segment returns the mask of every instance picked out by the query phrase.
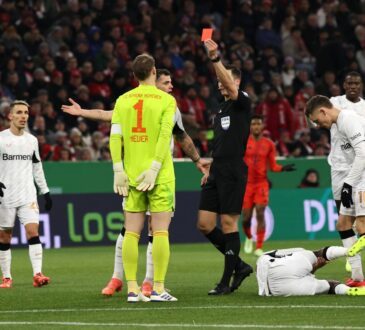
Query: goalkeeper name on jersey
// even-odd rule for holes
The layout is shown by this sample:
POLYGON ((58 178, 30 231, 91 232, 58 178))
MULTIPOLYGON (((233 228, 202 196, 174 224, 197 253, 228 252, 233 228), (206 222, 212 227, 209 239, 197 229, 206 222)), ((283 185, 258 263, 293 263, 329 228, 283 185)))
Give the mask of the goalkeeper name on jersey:
POLYGON ((160 162, 162 166, 155 184, 167 183, 175 180, 172 158, 169 149, 173 126, 176 108, 176 102, 174 97, 158 89, 154 86, 146 85, 141 85, 136 88, 124 94, 118 98, 113 113, 112 121, 111 142, 110 146, 114 155, 117 154, 119 159, 113 159, 114 164, 123 161, 125 170, 128 177, 130 186, 138 186, 136 179, 141 173, 150 167, 153 161, 160 162))

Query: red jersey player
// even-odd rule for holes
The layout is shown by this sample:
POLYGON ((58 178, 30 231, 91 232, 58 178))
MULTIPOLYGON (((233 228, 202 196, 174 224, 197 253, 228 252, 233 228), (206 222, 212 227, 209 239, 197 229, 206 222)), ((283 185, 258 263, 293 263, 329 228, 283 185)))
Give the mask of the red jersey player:
POLYGON ((243 229, 247 237, 245 243, 244 249, 245 253, 252 253, 253 247, 251 228, 251 220, 254 207, 256 211, 257 227, 257 234, 255 255, 259 256, 263 254, 262 248, 265 234, 265 225, 264 212, 269 200, 269 184, 267 176, 267 172, 268 168, 272 171, 276 172, 291 171, 295 170, 294 164, 282 165, 276 163, 275 157, 276 153, 275 146, 272 140, 262 136, 262 132, 264 127, 263 122, 263 117, 260 115, 254 115, 251 120, 251 134, 248 140, 246 151, 244 159, 248 167, 248 177, 246 189, 244 197, 243 208, 244 216, 243 225, 243 229))

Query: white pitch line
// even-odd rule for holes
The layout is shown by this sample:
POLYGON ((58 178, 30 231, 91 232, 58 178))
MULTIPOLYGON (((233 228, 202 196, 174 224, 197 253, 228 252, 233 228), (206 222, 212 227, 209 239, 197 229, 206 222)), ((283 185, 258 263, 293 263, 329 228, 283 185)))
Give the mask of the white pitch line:
POLYGON ((0 310, 0 314, 9 313, 7 314, 18 313, 51 313, 74 312, 94 312, 117 311, 144 311, 167 310, 174 310, 207 309, 263 309, 267 308, 272 309, 365 309, 365 305, 303 305, 236 305, 208 306, 173 306, 169 305, 171 306, 151 308, 145 307, 131 307, 109 308, 96 308, 54 309, 40 309, 18 310, 0 310))
POLYGON ((53 325, 76 326, 101 326, 120 327, 124 326, 129 327, 167 327, 174 328, 172 327, 182 328, 180 327, 189 328, 245 328, 243 329, 252 328, 257 328, 262 329, 266 328, 271 329, 331 329, 360 330, 365 329, 365 327, 357 326, 337 326, 295 325, 261 324, 208 324, 186 323, 161 324, 151 323, 112 323, 80 322, 45 321, 36 322, 26 321, 6 321, 4 322, 0 322, 0 325, 53 325))

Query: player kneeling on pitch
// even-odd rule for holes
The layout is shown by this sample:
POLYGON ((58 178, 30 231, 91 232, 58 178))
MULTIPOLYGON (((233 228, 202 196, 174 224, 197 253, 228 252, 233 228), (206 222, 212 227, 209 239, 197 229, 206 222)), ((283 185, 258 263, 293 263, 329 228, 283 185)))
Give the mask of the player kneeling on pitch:
POLYGON ((317 251, 311 251, 300 248, 277 250, 269 252, 261 256, 257 262, 257 278, 259 289, 258 294, 262 296, 299 296, 325 294, 350 295, 356 296, 359 295, 365 295, 365 288, 350 287, 335 280, 320 280, 314 277, 314 272, 325 265, 331 260, 346 256, 348 249, 343 247, 334 246, 330 246, 317 251))
POLYGON ((10 128, 0 132, 0 253, 0 266, 2 273, 2 281, 0 288, 12 288, 11 263, 11 243, 12 233, 16 217, 18 217, 20 221, 24 226, 29 246, 29 255, 33 270, 33 287, 40 287, 49 283, 51 278, 42 275, 42 247, 38 232, 39 222, 39 209, 37 201, 37 191, 35 185, 37 186, 39 193, 43 195, 45 200, 45 208, 48 212, 52 208, 52 203, 42 167, 40 159, 38 143, 35 137, 25 131, 29 116, 29 106, 27 102, 15 100, 11 105, 9 117, 10 121, 10 128))

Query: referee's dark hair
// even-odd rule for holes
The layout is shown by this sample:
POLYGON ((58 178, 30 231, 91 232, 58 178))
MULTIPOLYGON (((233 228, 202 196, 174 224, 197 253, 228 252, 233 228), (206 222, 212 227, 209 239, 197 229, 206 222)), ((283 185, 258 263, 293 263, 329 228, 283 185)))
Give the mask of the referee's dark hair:
POLYGON ((264 116, 259 114, 253 114, 251 117, 251 122, 254 120, 261 120, 263 123, 264 119, 264 116))
POLYGON ((157 80, 163 75, 167 76, 171 76, 171 72, 167 69, 157 69, 156 72, 156 80, 157 80))
POLYGON ((231 71, 234 78, 237 79, 241 80, 241 73, 240 68, 239 70, 236 66, 232 65, 227 65, 226 68, 227 70, 231 71))
POLYGON ((308 118, 314 111, 315 111, 319 108, 324 107, 328 108, 332 108, 334 106, 333 105, 329 99, 328 97, 321 95, 317 95, 312 97, 311 97, 306 104, 306 108, 305 113, 308 118))

